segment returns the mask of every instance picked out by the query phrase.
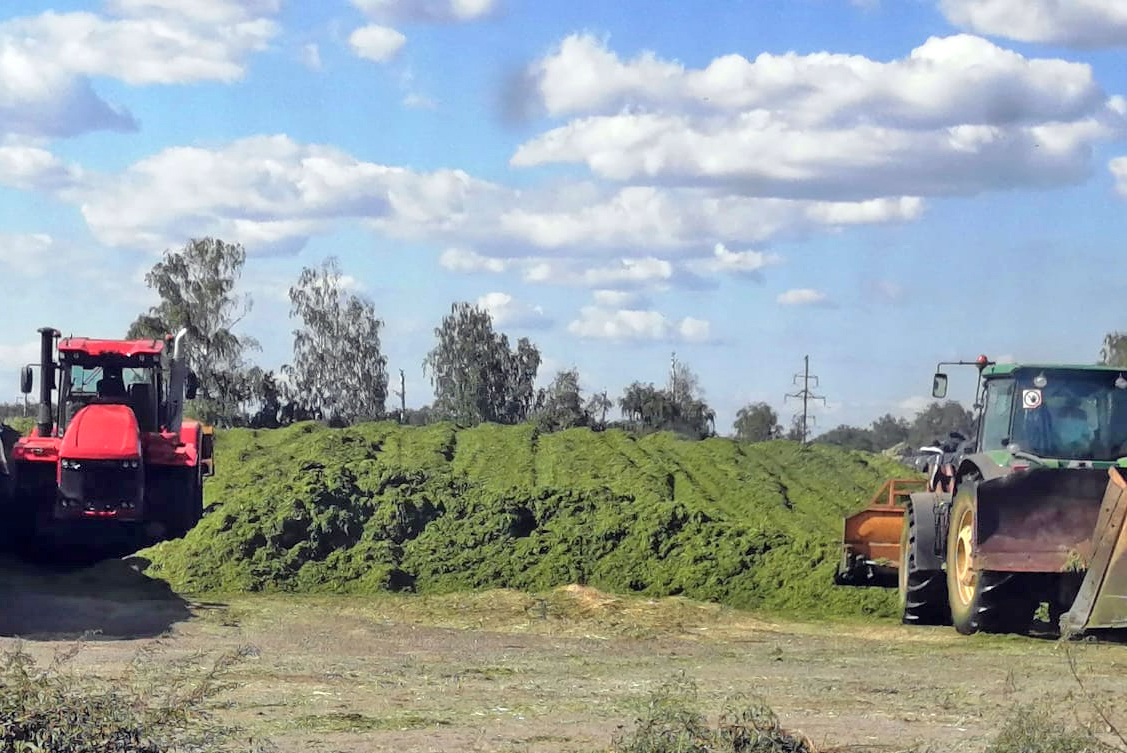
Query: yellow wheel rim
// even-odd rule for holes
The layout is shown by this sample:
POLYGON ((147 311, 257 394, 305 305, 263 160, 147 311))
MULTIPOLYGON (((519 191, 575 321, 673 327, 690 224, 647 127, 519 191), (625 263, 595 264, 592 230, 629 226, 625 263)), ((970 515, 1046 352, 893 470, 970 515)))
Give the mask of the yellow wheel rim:
POLYGON ((972 569, 971 560, 973 549, 973 513, 972 509, 966 509, 962 513, 957 523, 957 536, 955 544, 955 562, 956 594, 964 606, 969 606, 973 598, 977 581, 977 573, 972 569))

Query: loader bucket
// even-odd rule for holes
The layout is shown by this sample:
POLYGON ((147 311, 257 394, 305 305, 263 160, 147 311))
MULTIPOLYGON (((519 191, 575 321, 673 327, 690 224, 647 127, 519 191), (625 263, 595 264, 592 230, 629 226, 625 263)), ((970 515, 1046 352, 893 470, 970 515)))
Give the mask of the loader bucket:
POLYGON ((1107 471, 1095 469, 1039 469, 1018 472, 979 484, 977 489, 976 542, 973 566, 977 570, 1038 573, 1078 572, 1085 569, 1092 552, 1092 539, 1107 483, 1107 471))
POLYGON ((842 556, 835 578, 836 585, 865 586, 895 586, 900 556, 900 540, 906 501, 913 492, 922 490, 927 483, 922 479, 893 479, 886 482, 864 510, 845 518, 843 527, 842 556))
POLYGON ((1100 509, 1093 540, 1093 550, 1088 569, 1077 595, 1069 611, 1063 615, 1060 626, 1062 638, 1077 635, 1089 630, 1127 627, 1127 538, 1124 534, 1124 522, 1127 517, 1127 484, 1119 470, 1113 468, 1108 471, 1108 480, 1100 509))

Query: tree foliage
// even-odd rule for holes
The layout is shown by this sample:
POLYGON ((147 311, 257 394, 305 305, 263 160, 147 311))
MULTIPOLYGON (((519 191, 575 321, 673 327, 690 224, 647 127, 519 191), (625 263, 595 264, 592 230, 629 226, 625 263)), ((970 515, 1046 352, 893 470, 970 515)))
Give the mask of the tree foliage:
POLYGON ((804 432, 803 418, 800 414, 792 417, 791 423, 785 434, 785 439, 798 442, 804 441, 809 432, 804 432))
POLYGON ((957 431, 969 437, 973 434, 974 423, 972 414, 959 403, 955 401, 935 401, 917 414, 911 425, 907 441, 912 448, 929 445, 948 436, 952 431, 957 431))
POLYGON ((290 379, 296 402, 315 418, 343 425, 365 418, 378 418, 384 415, 388 390, 387 362, 381 351, 380 332, 383 322, 376 317, 372 303, 346 290, 338 261, 330 256, 319 269, 304 268, 295 286, 290 288, 291 318, 300 318, 304 326, 294 331, 293 364, 284 367, 284 374, 290 379))
POLYGON ((1119 367, 1127 367, 1127 333, 1115 331, 1107 334, 1104 339, 1100 354, 1101 358, 1100 363, 1104 365, 1119 367))
POLYGON ((910 433, 911 427, 908 421, 902 418, 898 418, 890 414, 885 414, 874 421, 869 430, 872 435, 872 444, 876 450, 886 450, 907 441, 910 433))
POLYGON ((585 407, 585 411, 588 416, 592 426, 599 429, 605 428, 607 424, 607 415, 613 407, 613 402, 608 396, 607 392, 605 390, 593 394, 588 400, 585 407))
POLYGON ((550 385, 538 392, 535 410, 536 422, 542 431, 556 431, 590 424, 590 417, 584 405, 580 389, 578 371, 574 368, 558 372, 550 385))
POLYGON ((840 425, 814 438, 814 442, 839 446, 844 448, 871 452, 876 449, 873 442, 873 432, 868 429, 846 425, 840 425))
POLYGON ((969 437, 973 429, 972 414, 955 401, 932 403, 916 415, 912 422, 887 414, 875 420, 869 428, 840 425, 818 436, 814 441, 863 451, 880 452, 904 443, 912 450, 946 437, 953 431, 957 431, 969 437))
POLYGON ((255 338, 237 334, 234 330, 252 306, 251 297, 236 295, 235 289, 245 263, 246 253, 242 246, 211 238, 192 239, 178 251, 166 250, 162 259, 146 274, 145 283, 160 296, 160 302, 132 323, 126 336, 130 339, 150 338, 159 339, 186 327, 187 334, 184 346, 188 366, 198 377, 200 386, 197 398, 190 407, 190 412, 203 420, 227 427, 239 423, 253 391, 253 376, 245 359, 246 353, 259 347, 255 338))
POLYGON ((423 366, 430 376, 435 392, 434 410, 440 415, 467 424, 485 422, 518 423, 528 418, 535 400, 534 384, 541 359, 539 350, 526 338, 521 338, 511 351, 507 336, 494 332, 492 318, 487 311, 466 302, 452 304, 450 312, 435 330, 437 343, 424 359, 423 366))
POLYGON ((783 428, 779 422, 779 418, 775 410, 768 404, 764 402, 757 402, 745 406, 738 411, 733 427, 736 440, 744 442, 760 442, 783 437, 783 428))
POLYGON ((700 438, 711 436, 715 433, 715 413, 707 404, 699 393, 699 380, 686 366, 680 374, 675 369, 669 389, 660 389, 652 384, 632 383, 625 391, 619 403, 623 416, 643 431, 670 430, 689 437, 700 438))

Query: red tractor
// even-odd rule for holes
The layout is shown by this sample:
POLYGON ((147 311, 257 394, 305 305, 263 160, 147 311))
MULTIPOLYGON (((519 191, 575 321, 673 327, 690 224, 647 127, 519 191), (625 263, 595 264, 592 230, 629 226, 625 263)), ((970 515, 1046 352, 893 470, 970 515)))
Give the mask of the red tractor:
MULTIPOLYGON (((162 340, 101 340, 75 337, 60 339, 59 331, 43 327, 41 333, 40 383, 37 422, 29 435, 19 439, 12 451, 13 511, 30 539, 46 536, 78 526, 87 526, 87 538, 101 538, 88 527, 100 527, 106 535, 125 527, 151 541, 183 536, 201 518, 203 480, 213 474, 213 428, 183 417, 184 399, 194 399, 198 383, 179 351, 186 330, 162 340), (59 392, 55 405, 52 400, 55 389, 59 392)), ((30 365, 21 372, 21 392, 32 392, 33 370, 30 365)))

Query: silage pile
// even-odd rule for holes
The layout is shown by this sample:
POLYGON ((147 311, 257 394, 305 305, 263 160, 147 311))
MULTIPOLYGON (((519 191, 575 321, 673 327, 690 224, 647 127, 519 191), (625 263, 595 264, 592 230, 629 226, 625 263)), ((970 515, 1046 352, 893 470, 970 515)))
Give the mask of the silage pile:
POLYGON ((636 440, 618 430, 598 433, 583 429, 540 435, 530 426, 457 429, 448 423, 418 429, 376 422, 342 430, 308 423, 273 431, 230 430, 219 437, 216 478, 206 486, 207 515, 187 537, 142 551, 152 562, 147 572, 184 592, 277 591, 368 593, 390 589, 433 593, 494 587, 539 591, 574 582, 613 592, 685 596, 739 607, 840 614, 891 614, 895 595, 882 590, 837 588, 832 585, 842 518, 865 503, 886 477, 904 472, 889 459, 825 446, 800 447, 781 441, 744 446, 723 438, 689 443, 663 433, 636 440))

